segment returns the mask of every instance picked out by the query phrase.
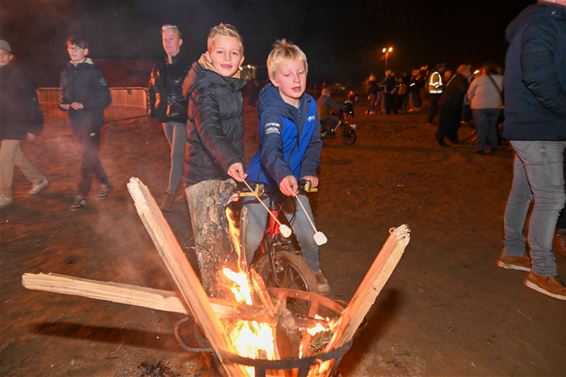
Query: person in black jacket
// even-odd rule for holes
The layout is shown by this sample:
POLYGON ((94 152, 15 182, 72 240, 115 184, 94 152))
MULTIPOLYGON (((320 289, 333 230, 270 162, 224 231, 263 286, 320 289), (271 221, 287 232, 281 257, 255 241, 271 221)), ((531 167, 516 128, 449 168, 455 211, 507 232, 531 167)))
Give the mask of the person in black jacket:
POLYGON ((447 83, 444 91, 441 96, 439 101, 440 115, 438 130, 436 136, 437 143, 443 147, 449 146, 445 141, 446 136, 453 144, 458 144, 458 131, 462 115, 464 99, 469 85, 469 81, 472 75, 471 66, 463 64, 457 68, 456 73, 447 83))
POLYGON ((101 183, 101 189, 98 195, 100 199, 106 198, 113 189, 99 158, 100 131, 104 123, 104 110, 111 102, 110 92, 105 79, 99 70, 88 56, 89 50, 88 40, 80 37, 70 37, 66 42, 70 60, 61 74, 60 86, 61 90, 60 108, 68 113, 68 122, 80 145, 81 153, 81 174, 78 189, 79 193, 75 197, 71 204, 70 209, 74 211, 86 207, 86 199, 91 189, 93 174, 101 183))
POLYGON ((182 85, 190 67, 190 61, 181 48, 183 42, 181 33, 176 25, 164 25, 161 30, 163 47, 166 54, 165 58, 156 63, 150 75, 148 90, 150 106, 150 116, 159 120, 162 124, 163 130, 171 148, 169 177, 167 189, 160 206, 163 211, 169 211, 172 206, 183 175, 184 155, 186 139, 187 99, 182 92, 182 85))
POLYGON ((25 156, 20 145, 22 140, 34 141, 41 131, 43 124, 42 115, 39 108, 34 86, 24 73, 13 61, 13 55, 9 43, 0 39, 0 171, 0 209, 12 203, 12 187, 14 170, 15 166, 19 168, 27 180, 33 184, 29 194, 38 194, 46 188, 49 183, 46 177, 25 156))
POLYGON ((230 242, 227 232, 227 224, 224 206, 227 202, 219 202, 230 197, 236 185, 234 181, 242 182, 246 176, 243 166, 244 159, 243 144, 243 110, 242 89, 247 82, 239 77, 239 68, 244 59, 242 41, 239 33, 233 25, 219 24, 211 29, 209 33, 206 52, 193 64, 183 85, 183 92, 189 100, 187 127, 187 143, 185 183, 188 187, 185 191, 191 217, 191 222, 195 239, 195 250, 204 287, 210 295, 221 295, 217 282, 219 266, 225 266, 228 258, 233 263, 236 256, 229 254, 230 242))
POLYGON ((535 291, 560 300, 566 300, 566 286, 558 277, 557 265, 552 250, 552 242, 558 217, 566 202, 564 171, 564 152, 566 148, 566 0, 541 1, 524 9, 507 27, 506 34, 509 45, 506 56, 506 68, 504 84, 505 114, 504 138, 509 139, 515 153, 512 185, 504 214, 504 250, 497 263, 500 268, 530 271, 523 284, 535 291), (530 260, 526 253, 526 241, 523 231, 530 203, 534 202, 529 222, 527 239, 530 250, 530 260))

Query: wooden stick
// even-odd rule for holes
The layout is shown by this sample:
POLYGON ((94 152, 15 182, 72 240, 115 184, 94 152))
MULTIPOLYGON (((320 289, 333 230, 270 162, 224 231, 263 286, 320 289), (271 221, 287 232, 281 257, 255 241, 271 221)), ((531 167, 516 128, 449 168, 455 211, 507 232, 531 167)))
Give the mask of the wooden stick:
POLYGON ((132 197, 137 211, 154 243, 167 268, 171 274, 178 288, 185 303, 191 310, 215 352, 228 376, 238 377, 246 374, 241 366, 231 363, 222 363, 224 352, 237 353, 233 346, 228 340, 223 327, 216 315, 213 311, 209 300, 195 272, 185 256, 183 251, 148 188, 138 178, 131 178, 127 186, 132 197))
POLYGON ((260 303, 265 309, 268 315, 274 317, 277 315, 277 311, 273 304, 273 303, 265 285, 263 278, 253 269, 250 272, 251 280, 253 285, 254 291, 259 299, 260 303))
POLYGON ((306 217, 309 222, 315 233, 318 232, 318 231, 313 221, 308 214, 304 206, 300 200, 298 196, 299 195, 293 194, 296 200, 299 204, 303 211, 306 217))
POLYGON ((243 182, 250 191, 251 192, 252 192, 259 202, 265 209, 267 212, 279 226, 283 225, 281 223, 274 214, 267 206, 259 196, 251 187, 244 178, 243 182))
MULTIPOLYGON (((182 301, 178 298, 175 292, 126 284, 111 282, 105 282, 52 273, 46 274, 37 274, 25 273, 22 277, 22 284, 27 289, 71 295, 142 307, 164 311, 190 315, 182 301)), ((256 320, 263 317, 262 321, 268 321, 268 317, 263 313, 263 309, 255 306, 241 305, 235 305, 218 298, 211 298, 211 307, 218 317, 223 319, 237 317, 244 320, 256 320)))
POLYGON ((410 240, 410 231, 407 225, 402 225, 397 228, 390 229, 390 234, 384 245, 348 305, 341 314, 338 325, 332 339, 326 346, 326 351, 334 349, 342 345, 354 337, 355 332, 361 323, 394 270, 410 240))

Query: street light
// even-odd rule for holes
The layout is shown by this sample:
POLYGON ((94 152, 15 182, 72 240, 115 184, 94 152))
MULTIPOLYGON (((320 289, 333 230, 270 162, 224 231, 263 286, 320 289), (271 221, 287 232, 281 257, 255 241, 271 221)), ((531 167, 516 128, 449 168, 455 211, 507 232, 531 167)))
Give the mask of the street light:
POLYGON ((382 48, 382 53, 386 54, 385 55, 385 70, 389 69, 388 68, 388 60, 389 54, 393 52, 393 47, 391 46, 387 47, 382 48))

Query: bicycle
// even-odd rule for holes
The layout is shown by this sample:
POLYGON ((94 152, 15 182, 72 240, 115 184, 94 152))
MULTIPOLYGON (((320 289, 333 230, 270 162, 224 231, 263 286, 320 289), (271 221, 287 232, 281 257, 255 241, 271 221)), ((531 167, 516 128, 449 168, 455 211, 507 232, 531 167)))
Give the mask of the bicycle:
MULTIPOLYGON (((254 268, 264 280, 267 286, 298 289, 318 293, 318 283, 314 274, 305 263, 300 249, 294 239, 283 237, 280 228, 280 223, 287 221, 282 214, 282 209, 285 203, 285 198, 279 193, 271 193, 271 205, 269 209, 279 221, 276 221, 272 216, 268 216, 268 220, 262 240, 253 260, 249 263, 250 268, 254 268)), ((253 193, 249 191, 242 191, 239 196, 265 196, 263 185, 256 185, 253 193)), ((310 187, 310 182, 301 180, 300 185, 302 192, 317 192, 316 188, 310 187)), ((240 217, 241 235, 245 234, 246 220, 244 211, 240 217)))
POLYGON ((343 132, 342 133, 344 143, 351 145, 353 145, 357 138, 356 125, 351 123, 351 119, 353 118, 354 111, 354 107, 353 102, 349 101, 344 101, 343 109, 338 112, 338 124, 334 127, 329 127, 321 131, 321 139, 334 138, 336 135, 338 128, 342 127, 343 132))

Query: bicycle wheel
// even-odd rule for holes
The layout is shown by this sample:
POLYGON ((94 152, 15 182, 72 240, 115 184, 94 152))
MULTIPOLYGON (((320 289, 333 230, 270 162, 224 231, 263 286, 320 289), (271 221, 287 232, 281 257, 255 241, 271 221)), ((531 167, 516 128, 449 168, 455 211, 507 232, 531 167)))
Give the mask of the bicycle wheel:
POLYGON ((267 254, 262 255, 255 265, 255 269, 264 279, 267 286, 275 286, 283 288, 290 288, 308 291, 318 293, 318 284, 316 278, 305 263, 300 255, 284 251, 276 251, 274 257, 274 265, 275 271, 273 271, 269 257, 267 254), (276 274, 276 280, 274 274, 276 274), (279 283, 277 286, 277 280, 279 283))
POLYGON ((343 131, 344 142, 347 144, 353 145, 355 142, 357 137, 356 132, 355 130, 348 125, 345 125, 343 131))

